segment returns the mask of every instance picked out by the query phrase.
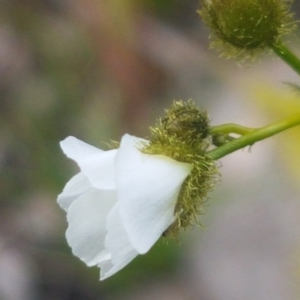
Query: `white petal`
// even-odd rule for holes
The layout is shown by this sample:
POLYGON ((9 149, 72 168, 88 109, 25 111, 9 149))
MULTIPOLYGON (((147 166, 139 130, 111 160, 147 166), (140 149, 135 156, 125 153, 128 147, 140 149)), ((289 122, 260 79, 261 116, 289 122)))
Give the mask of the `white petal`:
POLYGON ((67 156, 77 162, 81 170, 88 178, 93 186, 100 189, 116 189, 115 178, 115 172, 114 161, 117 149, 106 151, 97 148, 77 139, 77 138, 70 136, 63 140, 60 144, 63 151, 67 156))
POLYGON ((67 218, 69 225, 66 234, 67 240, 72 249, 74 255, 78 256, 82 260, 89 266, 95 265, 107 259, 107 252, 105 249, 104 244, 106 233, 106 220, 110 211, 116 202, 116 191, 100 191, 96 189, 91 189, 82 195, 70 205, 67 214, 67 218))
POLYGON ((101 274, 100 279, 103 280, 111 276, 120 270, 133 260, 138 254, 136 250, 132 246, 129 240, 121 219, 119 213, 119 208, 117 203, 109 214, 107 221, 107 226, 108 232, 105 241, 105 246, 108 251, 111 255, 111 260, 103 261, 98 265, 101 269, 101 274))
POLYGON ((67 211, 71 203, 75 200, 81 195, 92 187, 90 182, 84 174, 80 172, 69 180, 65 186, 62 193, 59 195, 57 200, 59 205, 65 210, 67 211))
POLYGON ((118 192, 118 199, 120 206, 120 214, 122 219, 130 241, 135 249, 141 254, 147 252, 163 233, 174 221, 174 210, 180 189, 183 182, 192 170, 192 165, 185 163, 178 162, 165 156, 159 155, 146 155, 140 152, 137 147, 143 140, 127 135, 122 138, 121 144, 116 159, 117 180, 118 192))

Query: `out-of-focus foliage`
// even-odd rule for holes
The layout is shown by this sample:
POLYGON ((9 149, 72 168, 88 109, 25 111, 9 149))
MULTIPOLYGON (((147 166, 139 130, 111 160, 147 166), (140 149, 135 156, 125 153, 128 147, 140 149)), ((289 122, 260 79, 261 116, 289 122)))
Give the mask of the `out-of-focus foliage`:
MULTIPOLYGON (((267 112, 268 117, 272 116, 272 119, 279 120, 294 114, 295 113, 300 112, 300 93, 291 85, 287 83, 282 83, 281 89, 273 85, 270 85, 265 82, 265 84, 260 86, 255 84, 255 89, 252 90, 255 99, 260 107, 267 112)), ((277 150, 283 155, 284 167, 288 169, 290 177, 289 179, 297 185, 300 179, 300 159, 299 155, 300 149, 299 130, 298 126, 277 137, 280 143, 280 148, 277 150)))

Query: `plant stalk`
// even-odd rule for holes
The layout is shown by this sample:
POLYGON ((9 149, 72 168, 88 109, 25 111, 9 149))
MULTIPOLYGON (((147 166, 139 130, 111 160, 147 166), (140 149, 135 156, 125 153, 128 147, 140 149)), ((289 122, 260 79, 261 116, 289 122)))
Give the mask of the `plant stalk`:
POLYGON ((274 52, 277 56, 278 56, 285 62, 299 75, 300 75, 300 59, 288 48, 280 41, 277 42, 277 43, 270 46, 270 47, 274 52))
POLYGON ((263 140, 279 133, 285 130, 300 124, 300 113, 297 114, 280 121, 267 126, 256 129, 254 129, 248 133, 219 147, 206 153, 212 160, 216 160, 221 158, 231 153, 247 146, 252 145, 257 142, 263 140))

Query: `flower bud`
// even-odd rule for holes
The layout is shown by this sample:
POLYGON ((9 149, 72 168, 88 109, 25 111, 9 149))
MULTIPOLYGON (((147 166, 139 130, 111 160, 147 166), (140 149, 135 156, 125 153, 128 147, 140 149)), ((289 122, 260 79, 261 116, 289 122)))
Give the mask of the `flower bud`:
POLYGON ((291 0, 201 0, 202 6, 198 12, 205 23, 209 26, 212 31, 212 41, 211 46, 221 50, 226 58, 234 57, 240 60, 244 60, 248 58, 252 58, 254 54, 262 51, 275 44, 281 37, 295 28, 295 22, 293 22, 293 14, 289 11, 291 0))

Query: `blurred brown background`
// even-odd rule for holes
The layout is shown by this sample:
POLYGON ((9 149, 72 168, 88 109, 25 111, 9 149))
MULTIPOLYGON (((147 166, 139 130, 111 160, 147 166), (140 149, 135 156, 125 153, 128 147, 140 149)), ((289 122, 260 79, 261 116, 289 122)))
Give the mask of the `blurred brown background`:
MULTIPOLYGON (((111 299, 140 300, 189 300, 193 299, 208 300, 295 300, 300 298, 300 162, 298 157, 300 129, 293 129, 291 134, 283 134, 222 159, 222 180, 207 205, 207 215, 201 216, 204 227, 181 234, 181 244, 160 242, 147 254, 139 258, 113 277, 103 282, 99 282, 98 268, 88 268, 72 255, 64 237, 66 226, 65 214, 56 203, 56 198, 66 182, 77 170, 74 164, 65 158, 59 147, 59 141, 71 134, 91 144, 105 148, 104 141, 117 140, 126 132, 143 137, 148 136, 148 129, 174 99, 194 99, 199 106, 207 109, 214 125, 226 122, 234 122, 249 126, 261 126, 300 109, 298 98, 282 81, 297 82, 298 77, 278 59, 262 58, 257 64, 240 67, 235 62, 222 60, 214 50, 208 50, 208 31, 196 14, 199 1, 123 0, 0 0, 0 257, 0 300, 106 300, 111 299)), ((293 49, 300 48, 298 33, 291 37, 293 49)), ((297 2, 294 9, 298 11, 297 2)))

